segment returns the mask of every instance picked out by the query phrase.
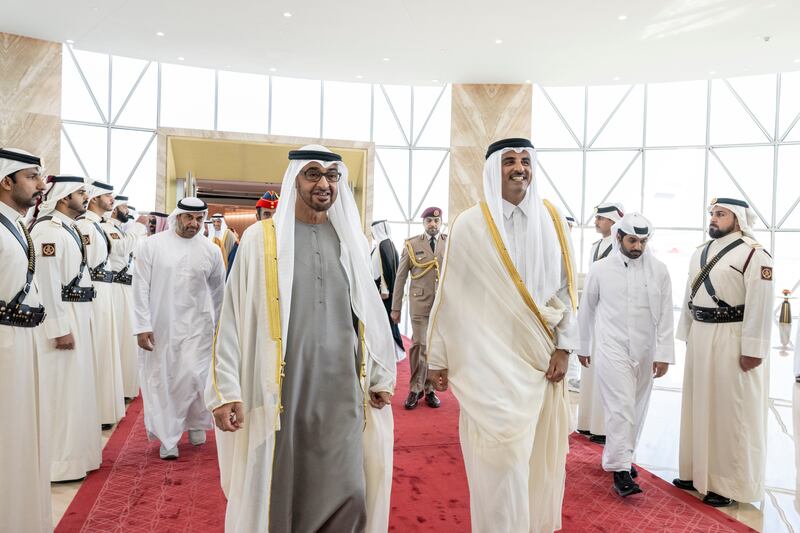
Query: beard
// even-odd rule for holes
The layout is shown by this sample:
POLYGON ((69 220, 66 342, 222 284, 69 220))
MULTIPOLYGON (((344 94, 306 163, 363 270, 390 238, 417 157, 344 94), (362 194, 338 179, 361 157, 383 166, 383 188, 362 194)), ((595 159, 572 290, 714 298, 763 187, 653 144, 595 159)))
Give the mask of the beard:
POLYGON ((636 250, 628 250, 623 246, 620 247, 620 252, 625 256, 631 259, 637 259, 642 256, 642 251, 636 250))
POLYGON ((120 211, 117 211, 115 217, 119 222, 125 223, 131 219, 132 218, 128 216, 130 215, 125 214, 120 211))
POLYGON ((713 239, 718 239, 726 236, 732 232, 733 228, 722 229, 715 226, 709 226, 708 235, 713 239))

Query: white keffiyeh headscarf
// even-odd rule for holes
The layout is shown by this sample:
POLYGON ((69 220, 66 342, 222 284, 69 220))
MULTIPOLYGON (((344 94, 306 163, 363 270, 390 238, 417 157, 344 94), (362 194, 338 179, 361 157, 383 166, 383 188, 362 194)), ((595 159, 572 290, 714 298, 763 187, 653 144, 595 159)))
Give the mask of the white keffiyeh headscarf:
MULTIPOLYGON (((178 215, 184 213, 207 213, 208 208, 206 202, 196 197, 186 197, 179 201, 175 209, 170 214, 167 219, 167 228, 174 232, 177 230, 176 220, 178 215)), ((203 237, 202 227, 192 238, 203 237)))
MULTIPOLYGON (((351 304, 354 313, 365 326, 365 340, 370 359, 392 375, 396 373, 394 343, 384 307, 376 290, 371 270, 368 244, 361 227, 361 220, 353 194, 348 183, 348 169, 342 161, 315 159, 310 154, 308 159, 291 159, 282 182, 280 202, 274 216, 277 240, 279 292, 281 303, 282 338, 288 338, 288 330, 294 269, 295 223, 295 214, 297 194, 296 180, 304 166, 312 162, 318 163, 324 170, 335 164, 341 174, 337 189, 338 195, 328 212, 328 217, 341 243, 341 254, 340 259, 349 280, 351 304)), ((333 154, 328 148, 318 145, 308 145, 301 148, 297 153, 303 152, 333 154)))
POLYGON ((502 180, 502 155, 510 151, 518 153, 528 152, 531 159, 531 180, 525 197, 520 205, 525 204, 527 215, 527 231, 524 249, 526 269, 524 276, 527 288, 537 306, 544 307, 562 286, 562 257, 558 236, 555 230, 553 221, 538 192, 536 174, 536 150, 531 147, 512 147, 494 151, 487 159, 484 166, 483 191, 489 210, 506 247, 509 248, 509 240, 506 234, 503 215, 502 180))
POLYGON ((13 174, 18 171, 31 168, 36 169, 39 173, 43 173, 43 162, 37 157, 27 151, 15 148, 5 148, 0 150, 0 178, 13 174))
POLYGON ((753 209, 750 207, 748 203, 742 200, 730 198, 713 198, 710 203, 709 210, 716 206, 725 208, 733 212, 737 219, 741 230, 744 235, 754 240, 757 240, 753 230, 753 226, 756 222, 757 216, 753 209))
POLYGON ((625 210, 621 203, 604 202, 594 207, 594 215, 603 217, 613 221, 613 222, 617 222, 624 216, 625 210))
POLYGON ((58 201, 66 197, 75 192, 86 188, 87 184, 84 178, 75 176, 50 176, 48 179, 50 186, 43 196, 43 201, 38 205, 37 219, 52 214, 57 205, 58 201))

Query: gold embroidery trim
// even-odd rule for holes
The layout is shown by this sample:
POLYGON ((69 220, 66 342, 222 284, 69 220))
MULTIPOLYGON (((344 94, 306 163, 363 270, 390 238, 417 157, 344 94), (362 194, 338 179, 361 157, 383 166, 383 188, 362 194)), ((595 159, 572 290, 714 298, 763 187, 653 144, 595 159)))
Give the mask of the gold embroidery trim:
POLYGON ((416 260, 415 253, 408 239, 405 243, 410 262, 416 268, 423 271, 415 275, 412 271, 410 276, 412 280, 416 280, 426 275, 431 269, 435 269, 436 273, 436 280, 438 283, 440 274, 439 269, 439 264, 438 259, 434 257, 434 259, 423 263, 421 263, 416 260))
MULTIPOLYGON (((426 337, 426 347, 430 347, 432 345, 431 340, 431 335, 435 328, 439 312, 439 310, 443 304, 444 294, 445 280, 448 269, 443 267, 442 277, 438 287, 434 302, 435 307, 431 310, 430 325, 426 337)), ((455 230, 455 225, 462 213, 459 213, 449 225, 448 242, 452 244, 452 240, 455 230)), ((447 267, 447 263, 450 250, 450 244, 448 244, 445 250, 443 261, 443 265, 447 267)))
POLYGON ((564 229, 564 225, 561 221, 561 217, 553 204, 545 199, 543 202, 549 213, 554 225, 558 237, 561 250, 563 264, 566 271, 568 292, 572 305, 573 312, 577 311, 578 302, 575 287, 575 279, 572 260, 568 244, 568 240, 564 229))
POLYGON ((276 430, 278 422, 278 415, 284 411, 282 403, 282 387, 285 374, 285 362, 283 358, 282 335, 280 316, 280 305, 278 277, 277 239, 273 219, 262 220, 264 243, 265 279, 266 297, 270 336, 275 343, 277 352, 275 380, 278 386, 278 403, 276 417, 276 430))
POLYGON ((365 327, 363 322, 359 321, 358 329, 361 351, 360 377, 359 381, 362 387, 363 397, 364 430, 366 428, 367 420, 367 405, 369 392, 368 385, 366 367, 367 350, 365 338, 365 327))
POLYGON ((501 260, 525 303, 535 316, 551 340, 555 340, 554 332, 552 331, 540 312, 535 302, 530 295, 511 259, 489 210, 488 205, 483 200, 480 204, 482 212, 494 244, 501 260))

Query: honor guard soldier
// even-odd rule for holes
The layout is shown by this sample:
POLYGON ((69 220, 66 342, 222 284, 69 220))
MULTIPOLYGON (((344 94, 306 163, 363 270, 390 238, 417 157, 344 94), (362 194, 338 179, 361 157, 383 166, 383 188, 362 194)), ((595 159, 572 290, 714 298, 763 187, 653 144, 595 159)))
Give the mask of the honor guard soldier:
POLYGON ((42 164, 39 158, 19 149, 0 149, 0 258, 3 268, 0 278, 0 401, 6 407, 0 417, 3 429, 0 433, 0 470, 4 473, 0 478, 0 531, 52 532, 50 483, 49 446, 43 412, 48 391, 40 386, 34 328, 39 329, 45 317, 35 279, 36 262, 34 246, 22 217, 42 194, 46 187, 41 175, 42 164))
POLYGON ((37 208, 31 234, 36 254, 38 284, 43 303, 47 312, 47 319, 41 328, 37 328, 37 344, 42 365, 40 386, 49 393, 46 409, 47 429, 52 442, 58 445, 51 450, 50 481, 65 481, 82 479, 88 472, 99 468, 101 460, 101 434, 96 394, 94 366, 90 329, 91 303, 95 295, 87 264, 85 240, 74 220, 86 211, 87 196, 83 178, 70 176, 49 176, 49 188, 37 208))
MULTIPOLYGON (((577 429, 579 433, 587 435, 591 441, 601 444, 605 444, 605 428, 603 408, 599 388, 595 386, 594 370, 590 357, 584 365, 581 371, 580 392, 577 429)), ((597 205, 594 210, 596 231, 602 235, 601 239, 593 243, 590 250, 590 271, 592 264, 607 257, 612 251, 614 238, 611 233, 612 226, 624 217, 624 207, 619 203, 611 203, 607 202, 597 205)), ((594 351, 593 345, 590 350, 594 351)))
POLYGON ((92 303, 91 334, 95 362, 98 406, 103 430, 108 430, 125 415, 122 367, 119 345, 119 331, 115 317, 112 285, 114 275, 109 265, 112 246, 111 240, 105 233, 100 224, 105 223, 104 213, 112 211, 114 202, 113 186, 104 182, 94 181, 87 189, 89 201, 87 210, 83 216, 78 219, 77 225, 84 237, 86 248, 89 271, 97 293, 92 303))
POLYGON ((442 211, 437 207, 428 207, 422 214, 425 233, 405 240, 394 286, 391 317, 396 324, 400 322, 404 291, 407 278, 411 278, 408 297, 412 328, 412 345, 409 352, 410 377, 409 394, 404 404, 406 409, 414 409, 420 399, 424 396, 428 406, 435 408, 440 407, 440 401, 435 393, 434 385, 427 380, 427 363, 426 340, 429 318, 439 281, 440 269, 443 260, 447 236, 440 232, 442 221, 442 211))
POLYGON ((138 395, 139 387, 138 348, 136 337, 133 332, 133 295, 131 290, 133 269, 134 251, 139 241, 148 235, 144 226, 132 220, 129 212, 128 197, 119 195, 114 197, 114 206, 111 216, 100 224, 110 244, 110 250, 107 268, 112 272, 112 281, 111 288, 115 322, 117 330, 122 376, 124 398, 132 399, 138 395))
POLYGON ((715 198, 710 201, 709 241, 698 248, 691 260, 677 338, 687 342, 682 403, 679 461, 679 478, 672 482, 679 488, 697 491, 705 495, 703 502, 715 507, 729 506, 733 501, 748 502, 761 501, 764 497, 769 371, 767 360, 770 354, 773 299, 773 259, 755 239, 752 227, 757 217, 746 201, 733 198, 715 198))

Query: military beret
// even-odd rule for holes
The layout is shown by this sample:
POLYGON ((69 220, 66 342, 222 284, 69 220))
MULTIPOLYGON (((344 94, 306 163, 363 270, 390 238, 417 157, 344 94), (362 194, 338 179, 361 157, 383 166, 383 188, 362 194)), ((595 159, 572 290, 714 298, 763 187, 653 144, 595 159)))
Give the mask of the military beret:
POLYGON ((422 214, 421 216, 424 220, 424 218, 433 217, 441 217, 442 215, 442 211, 440 208, 436 207, 430 207, 426 209, 425 209, 422 214))

